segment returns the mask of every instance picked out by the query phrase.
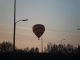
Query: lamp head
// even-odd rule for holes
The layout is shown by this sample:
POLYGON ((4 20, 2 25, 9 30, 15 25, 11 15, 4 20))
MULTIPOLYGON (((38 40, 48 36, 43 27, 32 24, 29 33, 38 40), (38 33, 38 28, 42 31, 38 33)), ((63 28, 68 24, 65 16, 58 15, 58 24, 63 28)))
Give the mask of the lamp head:
POLYGON ((28 21, 28 19, 23 19, 25 20, 21 20, 24 21, 28 21))

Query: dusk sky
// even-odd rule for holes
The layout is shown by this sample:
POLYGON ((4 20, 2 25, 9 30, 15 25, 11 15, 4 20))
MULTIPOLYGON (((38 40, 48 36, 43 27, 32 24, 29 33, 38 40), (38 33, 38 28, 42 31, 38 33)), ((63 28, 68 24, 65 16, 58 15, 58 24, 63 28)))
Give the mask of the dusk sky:
MULTIPOLYGON (((21 22, 17 23, 16 30, 16 45, 18 48, 35 47, 39 47, 40 49, 41 45, 41 40, 38 40, 34 33, 33 34, 32 28, 34 24, 42 24, 44 25, 46 30, 45 31, 45 32, 42 37, 43 39, 44 46, 46 46, 48 42, 50 42, 54 44, 54 43, 56 44, 60 44, 61 42, 61 40, 63 40, 62 43, 65 44, 70 44, 76 46, 79 44, 80 44, 80 30, 77 30, 77 28, 80 28, 80 0, 17 0, 16 5, 16 21, 25 19, 29 19, 29 21, 21 22)), ((13 42, 13 31, 14 13, 13 15, 14 11, 14 0, 0 0, 0 43, 4 41, 8 41, 13 42)))

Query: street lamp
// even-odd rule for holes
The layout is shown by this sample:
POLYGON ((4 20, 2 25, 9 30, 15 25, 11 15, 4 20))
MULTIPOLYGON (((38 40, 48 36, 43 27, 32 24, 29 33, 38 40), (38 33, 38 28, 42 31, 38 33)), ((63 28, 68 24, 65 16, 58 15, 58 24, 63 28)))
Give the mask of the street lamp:
POLYGON ((63 43, 62 42, 67 39, 62 39, 61 42, 62 45, 63 43))
POLYGON ((15 56, 15 39, 16 27, 16 23, 20 22, 21 21, 28 21, 28 19, 20 20, 16 21, 16 0, 14 0, 14 25, 13 36, 13 51, 15 56))
POLYGON ((77 30, 80 30, 80 28, 77 28, 77 30))
POLYGON ((28 21, 28 19, 23 19, 25 20, 19 20, 14 23, 14 30, 13 41, 13 48, 15 52, 15 42, 16 30, 16 24, 21 21, 28 21))

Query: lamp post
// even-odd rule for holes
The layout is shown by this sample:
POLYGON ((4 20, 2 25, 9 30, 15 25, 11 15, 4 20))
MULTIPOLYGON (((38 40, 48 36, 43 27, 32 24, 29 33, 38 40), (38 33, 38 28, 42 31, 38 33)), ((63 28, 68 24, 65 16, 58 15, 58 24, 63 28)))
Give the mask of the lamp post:
POLYGON ((63 43, 63 41, 67 39, 62 39, 61 42, 62 45, 63 43))
POLYGON ((16 21, 16 0, 14 0, 14 25, 13 36, 13 51, 15 55, 15 39, 16 27, 16 23, 20 22, 21 21, 28 21, 28 19, 20 20, 16 21))
POLYGON ((14 0, 14 25, 13 36, 13 52, 15 52, 15 35, 16 25, 15 21, 16 23, 16 0, 14 0))

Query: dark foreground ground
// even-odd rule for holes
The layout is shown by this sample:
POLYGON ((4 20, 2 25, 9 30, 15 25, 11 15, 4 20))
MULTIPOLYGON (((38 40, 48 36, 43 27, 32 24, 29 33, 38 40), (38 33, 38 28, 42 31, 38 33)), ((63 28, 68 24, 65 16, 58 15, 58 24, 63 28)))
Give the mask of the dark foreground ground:
POLYGON ((55 59, 59 60, 63 60, 61 59, 66 60, 67 58, 67 60, 71 59, 69 60, 75 59, 76 60, 80 60, 80 56, 71 56, 59 55, 61 54, 57 55, 45 53, 15 53, 15 57, 13 54, 14 53, 0 53, 0 60, 57 60, 55 59))

